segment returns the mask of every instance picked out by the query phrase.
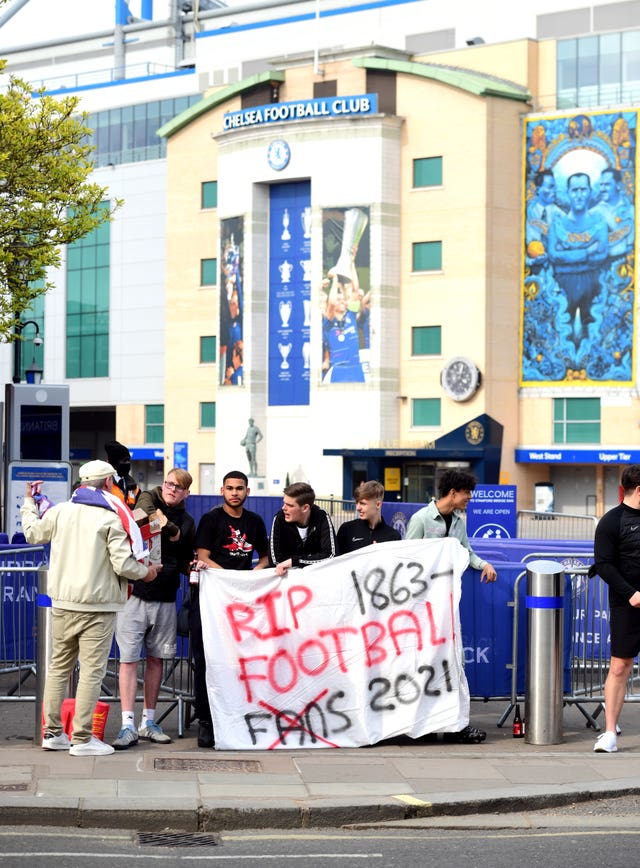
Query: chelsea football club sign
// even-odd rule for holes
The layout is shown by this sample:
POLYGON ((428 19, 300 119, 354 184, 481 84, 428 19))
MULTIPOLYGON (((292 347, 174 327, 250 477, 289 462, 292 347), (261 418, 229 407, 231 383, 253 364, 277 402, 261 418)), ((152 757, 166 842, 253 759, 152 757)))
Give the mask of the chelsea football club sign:
POLYGON ((289 122, 317 118, 365 116, 377 114, 377 93, 344 97, 334 97, 269 104, 224 114, 223 127, 225 131, 279 122, 289 122))

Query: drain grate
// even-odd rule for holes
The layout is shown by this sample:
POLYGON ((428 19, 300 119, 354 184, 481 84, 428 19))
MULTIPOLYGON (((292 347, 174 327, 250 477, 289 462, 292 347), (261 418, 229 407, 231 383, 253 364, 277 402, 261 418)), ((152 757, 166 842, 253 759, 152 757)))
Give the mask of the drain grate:
POLYGON ((201 833, 138 833, 137 838, 138 845, 143 846, 176 847, 194 847, 217 846, 220 842, 220 836, 201 833))
POLYGON ((260 761, 244 760, 230 760, 199 758, 198 759, 169 757, 154 758, 154 769, 164 771, 198 771, 221 772, 262 773, 262 767, 260 761))
POLYGON ((26 783, 16 783, 14 784, 0 784, 0 792, 20 792, 27 791, 30 786, 26 783))

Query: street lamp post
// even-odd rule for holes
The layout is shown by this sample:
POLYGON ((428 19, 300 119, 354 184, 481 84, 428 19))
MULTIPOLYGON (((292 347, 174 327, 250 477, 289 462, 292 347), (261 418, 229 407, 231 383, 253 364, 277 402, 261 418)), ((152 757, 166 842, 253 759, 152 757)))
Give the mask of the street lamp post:
POLYGON ((33 339, 34 353, 31 365, 26 371, 27 383, 36 384, 40 383, 42 375, 42 369, 37 365, 35 357, 35 346, 41 346, 43 342, 38 323, 34 320, 29 320, 16 323, 15 328, 16 337, 14 341, 14 367, 13 382, 17 384, 21 382, 22 356, 22 333, 25 327, 29 325, 34 325, 36 333, 33 339))

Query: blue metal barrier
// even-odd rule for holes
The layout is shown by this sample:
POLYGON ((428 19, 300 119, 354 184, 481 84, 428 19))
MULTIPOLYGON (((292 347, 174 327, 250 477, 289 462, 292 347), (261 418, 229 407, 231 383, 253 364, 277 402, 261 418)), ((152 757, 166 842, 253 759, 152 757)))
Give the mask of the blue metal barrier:
POLYGON ((18 666, 30 663, 35 659, 35 639, 37 592, 37 575, 36 568, 47 563, 47 549, 42 546, 5 545, 0 551, 0 585, 2 592, 2 604, 0 608, 0 660, 5 665, 12 663, 18 666), (27 566, 31 569, 15 569, 27 566))

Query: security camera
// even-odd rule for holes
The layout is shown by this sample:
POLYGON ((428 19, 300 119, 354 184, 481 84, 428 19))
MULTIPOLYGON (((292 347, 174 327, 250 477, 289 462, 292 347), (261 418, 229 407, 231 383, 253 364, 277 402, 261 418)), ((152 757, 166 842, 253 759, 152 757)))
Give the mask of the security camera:
POLYGON ((34 346, 41 346, 43 343, 43 338, 38 335, 33 338, 33 342, 34 346))

